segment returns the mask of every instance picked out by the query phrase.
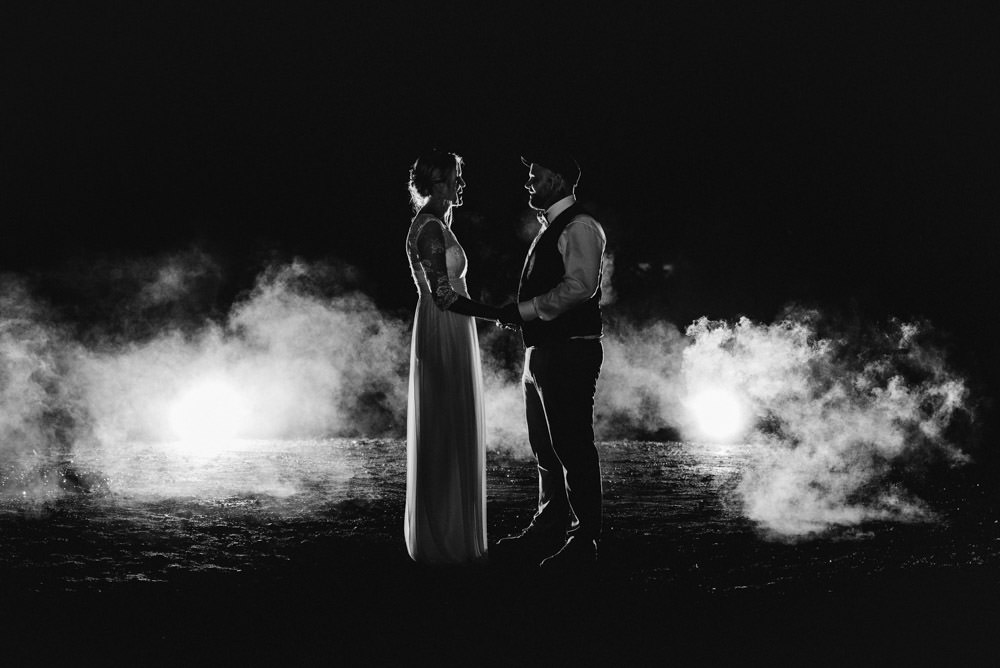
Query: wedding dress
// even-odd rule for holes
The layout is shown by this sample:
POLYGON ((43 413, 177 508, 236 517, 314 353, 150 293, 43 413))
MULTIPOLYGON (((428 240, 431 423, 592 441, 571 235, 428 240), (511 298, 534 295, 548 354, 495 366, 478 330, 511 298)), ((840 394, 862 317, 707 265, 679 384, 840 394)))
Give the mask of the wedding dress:
POLYGON ((449 226, 430 214, 418 214, 411 223, 406 245, 411 272, 419 294, 412 334, 407 422, 407 484, 404 533, 408 552, 412 560, 423 563, 464 563, 486 556, 485 455, 481 364, 477 333, 473 318, 440 308, 458 295, 468 297, 466 282, 467 256, 449 226), (431 235, 418 244, 422 233, 431 235))

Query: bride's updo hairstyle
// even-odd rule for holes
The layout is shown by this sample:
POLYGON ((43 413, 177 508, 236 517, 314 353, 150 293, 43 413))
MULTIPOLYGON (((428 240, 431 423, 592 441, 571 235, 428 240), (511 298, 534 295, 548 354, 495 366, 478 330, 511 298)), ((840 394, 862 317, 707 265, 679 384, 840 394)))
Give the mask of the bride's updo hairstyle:
POLYGON ((434 183, 446 178, 462 164, 462 157, 456 154, 435 149, 416 159, 410 170, 408 187, 414 211, 418 211, 426 204, 433 190, 434 183))

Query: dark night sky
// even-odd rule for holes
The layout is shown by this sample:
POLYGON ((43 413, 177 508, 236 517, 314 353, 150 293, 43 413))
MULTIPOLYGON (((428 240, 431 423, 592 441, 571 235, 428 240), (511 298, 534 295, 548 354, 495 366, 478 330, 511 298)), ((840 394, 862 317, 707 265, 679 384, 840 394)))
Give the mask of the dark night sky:
POLYGON ((270 254, 344 260, 359 268, 367 290, 388 308, 409 308, 413 298, 402 249, 409 212, 405 189, 406 169, 419 152, 434 144, 465 155, 468 190, 457 230, 470 252, 472 282, 493 295, 515 287, 496 284, 515 274, 525 247, 514 236, 526 202, 518 154, 526 136, 555 129, 575 143, 584 173, 580 193, 607 225, 621 301, 684 323, 697 316, 773 318, 790 299, 874 316, 928 316, 943 330, 970 333, 971 358, 998 367, 987 325, 997 310, 998 64, 996 25, 968 4, 941 3, 933 11, 910 3, 659 3, 563 13, 538 3, 528 11, 445 4, 374 10, 361 2, 254 2, 30 4, 4 19, 0 262, 4 271, 43 274, 85 257, 154 255, 198 245, 225 260, 237 281, 248 281, 270 254), (669 277, 656 270, 666 262, 675 268, 669 277))

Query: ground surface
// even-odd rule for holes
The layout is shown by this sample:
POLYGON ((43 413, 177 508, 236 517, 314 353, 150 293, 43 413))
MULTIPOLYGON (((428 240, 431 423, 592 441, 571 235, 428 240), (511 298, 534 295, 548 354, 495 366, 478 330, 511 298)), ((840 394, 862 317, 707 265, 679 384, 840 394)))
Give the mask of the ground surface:
MULTIPOLYGON (((587 665, 744 663, 752 658, 779 664, 872 665, 906 663, 990 665, 1000 609, 1000 527, 995 493, 972 473, 944 481, 930 502, 939 519, 915 524, 881 523, 838 529, 803 541, 774 540, 742 516, 732 492, 747 461, 740 448, 712 450, 681 443, 602 442, 607 521, 599 571, 581 581, 543 577, 534 569, 490 564, 463 568, 425 568, 410 563, 402 539, 406 446, 390 439, 260 443, 205 459, 139 448, 66 481, 52 477, 41 489, 12 474, 2 479, 0 577, 2 655, 47 664, 96 656, 112 665, 194 664, 241 665, 369 665, 418 661, 435 665, 538 665, 582 658, 587 665)), ((530 518, 537 486, 533 466, 521 459, 491 454, 487 467, 489 540, 514 532, 530 518)))

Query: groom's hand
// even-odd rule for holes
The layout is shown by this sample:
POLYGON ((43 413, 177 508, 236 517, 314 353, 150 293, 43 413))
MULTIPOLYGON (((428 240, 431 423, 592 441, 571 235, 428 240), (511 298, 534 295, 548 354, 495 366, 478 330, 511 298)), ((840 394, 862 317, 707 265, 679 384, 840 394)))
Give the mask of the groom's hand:
POLYGON ((517 329, 523 322, 518 306, 516 302, 512 302, 501 307, 497 323, 508 329, 517 329))

